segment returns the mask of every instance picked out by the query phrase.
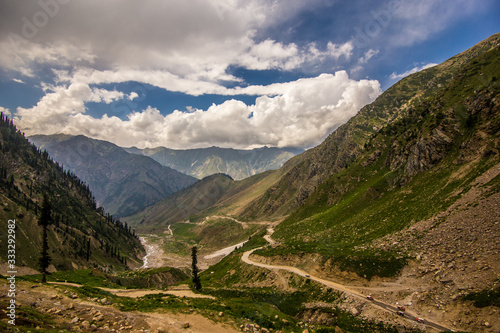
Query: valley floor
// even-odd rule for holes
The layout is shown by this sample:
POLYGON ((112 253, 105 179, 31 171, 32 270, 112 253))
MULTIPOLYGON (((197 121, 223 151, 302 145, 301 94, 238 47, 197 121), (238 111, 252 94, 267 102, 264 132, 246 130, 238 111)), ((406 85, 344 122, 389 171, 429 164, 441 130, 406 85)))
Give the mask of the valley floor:
MULTIPOLYGON (((171 243, 175 241, 175 236, 170 224, 167 229, 158 234, 145 234, 141 235, 140 240, 146 250, 146 255, 143 260, 145 264, 140 268, 154 268, 163 267, 188 268, 191 264, 191 258, 189 254, 181 255, 177 252, 169 251, 165 251, 165 245, 170 242, 171 243)), ((242 247, 247 241, 242 241, 223 248, 205 249, 201 249, 202 251, 198 257, 198 267, 202 270, 207 269, 218 262, 236 249, 242 247)), ((243 222, 228 216, 211 216, 206 218, 203 222, 198 225, 203 226, 209 221, 218 219, 227 220, 241 225, 243 229, 248 229, 252 226, 263 227, 273 224, 267 221, 251 222, 243 222)))
MULTIPOLYGON (((374 247, 385 248, 389 246, 404 246, 406 251, 420 251, 415 254, 418 260, 412 260, 403 271, 401 276, 395 279, 383 279, 375 278, 370 281, 357 277, 354 273, 325 271, 323 267, 316 266, 314 257, 307 257, 298 262, 251 255, 256 249, 243 253, 241 260, 246 264, 271 270, 275 279, 281 279, 286 289, 289 282, 278 271, 287 271, 312 280, 345 293, 347 301, 344 310, 355 314, 360 312, 366 319, 375 320, 433 331, 441 331, 450 329, 495 332, 497 325, 495 318, 498 314, 495 308, 478 309, 462 302, 458 302, 458 298, 464 294, 463 284, 469 283, 467 291, 474 287, 465 278, 477 271, 475 281, 482 284, 481 276, 488 272, 498 272, 497 262, 493 259, 498 257, 499 252, 493 249, 486 249, 480 260, 474 258, 474 254, 464 256, 462 262, 447 259, 446 254, 451 258, 456 256, 446 250, 446 238, 474 237, 466 243, 471 245, 475 242, 480 242, 480 237, 474 236, 483 231, 471 229, 467 222, 471 218, 487 220, 492 223, 481 223, 485 229, 483 235, 494 236, 498 222, 496 215, 492 213, 498 205, 500 198, 497 194, 486 200, 480 196, 482 192, 474 192, 483 184, 500 173, 500 165, 487 172, 487 177, 478 184, 459 202, 442 215, 450 218, 450 222, 438 224, 439 216, 429 221, 424 221, 401 233, 375 243, 374 247), (407 307, 407 313, 402 317, 395 316, 399 305, 407 307), (451 223, 454 227, 461 225, 457 234, 447 225, 451 223), (416 317, 425 319, 425 324, 415 322, 416 317), (367 301, 367 295, 373 295, 374 301, 367 301), (437 267, 440 262, 445 262, 447 267, 437 267), (417 236, 432 230, 426 237, 417 236), (480 198, 482 205, 473 204, 480 198), (459 285, 453 284, 464 279, 459 285)), ((163 244, 175 237, 170 229, 163 236, 150 235, 142 239, 148 250, 148 267, 172 266, 177 267, 189 267, 191 257, 163 252, 163 244)), ((205 254, 199 262, 200 268, 206 269, 234 250, 235 245, 210 254, 205 254)), ((264 237, 270 245, 276 244, 272 237, 273 226, 266 222, 261 222, 269 226, 268 233, 264 237)), ((242 223, 232 218, 228 218, 237 223, 242 223)), ((241 248, 242 243, 236 245, 241 248)), ((481 289, 478 283, 476 288, 481 289)))
POLYGON ((166 253, 163 249, 163 244, 169 240, 163 235, 150 235, 142 235, 140 239, 146 250, 146 255, 144 260, 144 264, 142 268, 153 268, 166 267, 186 268, 190 266, 190 262, 191 258, 187 256, 181 256, 177 254, 173 253, 166 253))

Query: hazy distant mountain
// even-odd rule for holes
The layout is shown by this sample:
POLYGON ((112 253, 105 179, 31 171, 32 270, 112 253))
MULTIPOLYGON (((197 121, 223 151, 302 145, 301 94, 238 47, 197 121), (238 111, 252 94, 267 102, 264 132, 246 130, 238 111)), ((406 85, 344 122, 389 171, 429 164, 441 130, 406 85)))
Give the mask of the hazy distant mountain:
POLYGON ((79 178, 86 182, 95 196, 97 203, 103 207, 110 213, 120 217, 132 214, 194 183, 196 179, 164 166, 148 157, 128 153, 123 149, 109 142, 91 139, 85 136, 53 135, 36 135, 28 139, 39 147, 46 150, 54 159, 76 174, 79 178))
POLYGON ((239 150, 228 148, 211 147, 198 149, 180 150, 169 149, 164 147, 141 149, 134 147, 124 149, 131 153, 144 155, 152 158, 161 164, 197 178, 201 179, 207 176, 219 173, 227 174, 237 181, 268 170, 278 169, 288 160, 292 157, 302 152, 303 150, 292 148, 274 148, 264 147, 251 150, 239 150))

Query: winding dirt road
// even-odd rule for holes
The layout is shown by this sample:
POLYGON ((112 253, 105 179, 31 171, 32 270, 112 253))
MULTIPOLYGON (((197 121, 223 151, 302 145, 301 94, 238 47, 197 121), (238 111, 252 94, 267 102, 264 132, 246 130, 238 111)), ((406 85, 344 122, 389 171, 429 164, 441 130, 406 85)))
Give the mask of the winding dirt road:
POLYGON ((223 257, 226 256, 236 249, 236 248, 241 247, 247 242, 245 241, 234 245, 230 246, 217 251, 203 257, 206 260, 215 258, 219 257, 223 257))
POLYGON ((211 219, 227 219, 242 225, 243 229, 247 229, 249 226, 250 225, 268 225, 271 223, 269 222, 264 221, 258 222, 246 222, 240 221, 236 219, 229 216, 219 215, 212 215, 214 216, 210 216, 206 217, 205 222, 211 219))
MULTIPOLYGON (((354 297, 362 299, 379 308, 392 313, 396 313, 399 309, 392 305, 373 299, 369 300, 365 295, 353 290, 349 287, 338 283, 313 276, 306 272, 298 268, 290 266, 270 265, 257 262, 250 259, 250 255, 254 252, 265 247, 263 246, 243 253, 241 260, 247 264, 271 270, 285 270, 313 280, 333 289, 343 292, 354 297)), ((419 322, 423 325, 442 331, 451 331, 450 329, 440 324, 423 319, 419 322)), ((415 323, 416 318, 422 318, 410 312, 404 312, 402 317, 415 323)), ((267 235, 263 237, 269 242, 268 246, 276 243, 271 237, 274 230, 270 228, 267 235)))

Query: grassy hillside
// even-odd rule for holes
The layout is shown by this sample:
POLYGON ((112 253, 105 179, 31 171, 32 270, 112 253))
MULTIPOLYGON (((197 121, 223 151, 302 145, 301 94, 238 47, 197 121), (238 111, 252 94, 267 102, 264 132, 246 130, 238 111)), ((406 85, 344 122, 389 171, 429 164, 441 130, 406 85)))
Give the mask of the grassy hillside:
MULTIPOLYGON (((439 71, 447 72, 456 62, 460 63, 460 68, 455 71, 446 84, 442 84, 431 91, 419 92, 420 97, 405 105, 405 111, 389 124, 368 138, 354 161, 325 180, 310 193, 299 208, 277 227, 274 236, 286 244, 274 250, 260 253, 268 255, 306 252, 319 253, 339 265, 342 269, 354 271, 362 276, 393 276, 405 265, 405 253, 377 251, 371 250, 370 245, 372 241, 406 228, 414 223, 431 217, 445 210, 467 192, 478 177, 499 163, 500 102, 498 98, 500 91, 500 52, 497 35, 487 43, 491 48, 480 48, 482 52, 468 51, 466 55, 473 53, 475 57, 463 59, 458 56, 426 72, 413 75, 395 86, 393 90, 400 90, 402 85, 420 81, 429 76, 436 77, 439 71)), ((359 123, 358 115, 350 124, 359 123)))
MULTIPOLYGON (((318 186, 330 177, 348 166, 362 155, 365 146, 381 129, 390 124, 398 124, 401 118, 412 122, 412 113, 416 107, 425 107, 425 103, 432 99, 447 86, 451 84, 457 84, 457 75, 469 75, 461 71, 464 65, 476 61, 482 61, 479 57, 492 49, 498 49, 500 35, 497 34, 439 65, 406 77, 387 90, 372 103, 361 109, 358 114, 334 132, 319 146, 291 159, 283 167, 293 165, 279 181, 245 209, 242 218, 259 219, 286 215, 292 212, 301 205, 318 186)), ((457 98, 464 93, 470 97, 474 90, 471 86, 464 86, 451 93, 458 93, 457 98)), ((494 77, 487 71, 483 76, 478 75, 476 79, 486 83, 494 77)))
POLYGON ((214 215, 239 216, 252 201, 264 194, 267 189, 280 179, 285 169, 269 171, 236 182, 229 176, 222 174, 218 174, 207 177, 189 187, 174 194, 136 214, 123 218, 126 222, 143 231, 160 226, 165 226, 178 222, 187 221, 202 221, 205 217, 209 217, 214 215))
POLYGON ((187 220, 194 215, 214 205, 226 192, 235 187, 235 183, 229 176, 221 174, 217 174, 205 178, 165 199, 147 208, 143 211, 123 219, 138 228, 143 228, 149 226, 165 226, 172 223, 187 220))

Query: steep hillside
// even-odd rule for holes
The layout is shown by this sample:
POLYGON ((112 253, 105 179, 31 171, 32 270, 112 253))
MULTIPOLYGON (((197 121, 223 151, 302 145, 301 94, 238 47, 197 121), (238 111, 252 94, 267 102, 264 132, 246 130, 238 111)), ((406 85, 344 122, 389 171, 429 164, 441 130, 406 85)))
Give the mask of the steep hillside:
MULTIPOLYGON (((241 217, 249 219, 267 218, 271 216, 285 216, 301 205, 320 184, 330 177, 348 166, 362 154, 365 146, 381 129, 390 124, 397 124, 402 118, 411 123, 413 119, 412 111, 419 107, 423 107, 443 91, 444 87, 454 83, 458 75, 471 75, 462 73, 463 66, 475 61, 481 61, 478 57, 492 49, 498 48, 500 35, 496 34, 483 42, 435 67, 416 73, 401 80, 377 98, 375 102, 362 108, 357 115, 334 132, 319 146, 291 159, 283 166, 290 169, 284 177, 251 205, 241 217)), ((481 80, 483 86, 493 79, 489 72, 478 76, 474 79, 481 80)), ((455 93, 471 96, 474 91, 469 88, 455 93)))
MULTIPOLYGON (((371 142, 377 136, 389 133, 396 134, 405 129, 408 138, 391 137, 387 140, 401 145, 409 140, 415 140, 421 131, 431 131, 423 128, 424 122, 414 123, 420 118, 437 126, 445 117, 442 109, 451 105, 457 109, 450 121, 472 124, 475 116, 469 116, 459 100, 445 101, 442 95, 447 91, 449 100, 455 93, 465 103, 481 103, 493 98, 492 96, 482 96, 483 102, 476 99, 471 87, 495 84, 496 63, 492 52, 497 49, 499 34, 489 39, 437 66, 412 75, 402 80, 386 91, 373 103, 365 107, 352 119, 329 136, 321 145, 292 158, 278 170, 249 178, 244 186, 238 186, 238 182, 229 190, 218 198, 212 206, 207 206, 207 211, 234 216, 246 221, 259 220, 279 220, 293 212, 306 203, 305 208, 301 208, 294 215, 297 219, 304 218, 331 205, 349 191, 351 185, 346 185, 328 194, 330 198, 318 197, 321 191, 328 192, 329 184, 343 178, 346 168, 353 166, 354 161, 367 160, 355 180, 367 178, 364 168, 374 163, 383 155, 381 150, 372 150, 371 142), (424 117, 427 109, 436 109, 436 115, 430 120, 424 117), (469 73, 465 66, 472 66, 470 70, 482 73, 469 73), (473 66, 483 62, 486 69, 473 66), (469 77, 473 82, 457 81, 469 77), (460 85, 469 86, 463 92, 460 85), (413 124, 411 128, 405 128, 409 124, 413 124)), ((419 142, 416 146, 392 151, 390 156, 393 170, 388 176, 394 184, 401 186, 410 181, 412 177, 432 167, 442 159, 450 145, 446 141, 450 138, 440 137, 444 129, 432 127, 433 135, 430 140, 437 142, 437 155, 433 152, 418 152, 429 138, 419 137, 419 142), (420 154, 431 154, 430 161, 419 161, 414 158, 420 154), (411 153, 411 148, 418 151, 411 153)), ((155 214, 150 215, 144 221, 156 220, 152 215, 159 214, 161 205, 157 205, 155 214)), ((163 217, 150 224, 164 221, 167 213, 165 209, 163 217)))
MULTIPOLYGON (((126 267, 136 267, 141 265, 141 258, 144 254, 144 250, 134 232, 126 225, 114 219, 102 210, 96 209, 96 204, 87 185, 77 178, 73 173, 66 171, 49 157, 48 153, 39 149, 30 143, 2 113, 0 125, 0 204, 0 218, 6 226, 8 220, 15 220, 16 229, 16 266, 37 268, 42 244, 42 235, 41 228, 38 224, 43 196, 47 195, 52 206, 52 223, 48 228, 49 255, 52 259, 50 269, 62 270, 85 267, 99 267, 104 270, 122 270, 126 267)), ((7 249, 7 227, 0 234, 0 247, 7 249)), ((2 262, 7 262, 7 251, 2 251, 0 255, 2 262)))
POLYGON ((217 174, 209 176, 153 205, 138 213, 122 218, 126 222, 142 231, 152 228, 170 225, 174 223, 187 221, 198 222, 203 222, 205 218, 215 215, 230 216, 238 216, 247 204, 264 193, 269 187, 279 179, 281 174, 277 171, 268 171, 236 182, 226 174, 217 174))
POLYGON ((209 148, 182 150, 175 150, 162 147, 147 149, 125 148, 128 152, 136 154, 141 154, 152 158, 161 164, 197 178, 201 179, 210 175, 221 173, 227 174, 237 181, 265 171, 270 170, 278 169, 289 159, 302 151, 298 149, 284 148, 270 148, 266 147, 249 150, 239 150, 226 148, 213 147, 209 148))
POLYGON ((194 183, 196 179, 161 165, 149 157, 132 154, 109 142, 91 139, 83 136, 53 135, 49 136, 37 135, 28 139, 42 149, 46 149, 53 158, 88 184, 96 199, 97 203, 103 207, 112 214, 120 217, 132 214, 194 183))
POLYGON ((231 189, 235 187, 235 182, 231 177, 221 174, 216 174, 205 178, 165 199, 147 208, 141 212, 135 214, 124 219, 129 223, 137 228, 149 226, 165 226, 175 222, 184 221, 204 210, 212 206, 226 193, 231 189))
POLYGON ((498 76, 500 79, 500 50, 495 48, 464 65, 449 82, 431 96, 409 106, 406 115, 402 116, 381 130, 367 142, 358 159, 319 185, 293 214, 279 226, 275 235, 289 242, 308 243, 306 247, 335 252, 365 245, 372 240, 394 232, 446 210, 449 206, 466 194, 476 179, 498 163, 500 108, 498 76), (310 244, 319 239, 329 244, 310 244), (324 238, 326 229, 329 237, 324 238))
MULTIPOLYGON (((410 76, 391 88, 391 93, 412 86, 415 94, 386 125, 356 144, 354 138, 360 138, 352 124, 369 126, 373 120, 365 114, 388 96, 384 94, 340 130, 351 145, 354 156, 340 146, 349 144, 341 140, 337 146, 332 144, 335 134, 314 151, 306 153, 311 158, 294 168, 297 173, 289 173, 276 184, 301 184, 299 180, 308 177, 318 182, 309 186, 310 192, 296 202, 298 208, 276 228, 273 237, 279 245, 256 252, 262 262, 300 266, 321 276, 371 292, 374 297, 390 303, 401 302, 411 305, 411 310, 420 313, 462 331, 482 332, 498 330, 495 318, 498 308, 500 261, 500 232, 499 224, 500 186, 500 33, 429 71, 410 76), (313 156, 329 156, 332 162, 328 171, 324 170, 325 160, 313 156), (301 175, 298 171, 314 171, 313 165, 318 168, 315 174, 301 175), (442 81, 439 85, 433 85, 437 77, 442 81), (420 89, 415 85, 419 82, 424 88, 420 89)), ((272 214, 280 209, 253 206, 250 212, 257 215, 267 211, 272 214)), ((273 192, 257 200, 260 205, 273 202, 273 192)))

